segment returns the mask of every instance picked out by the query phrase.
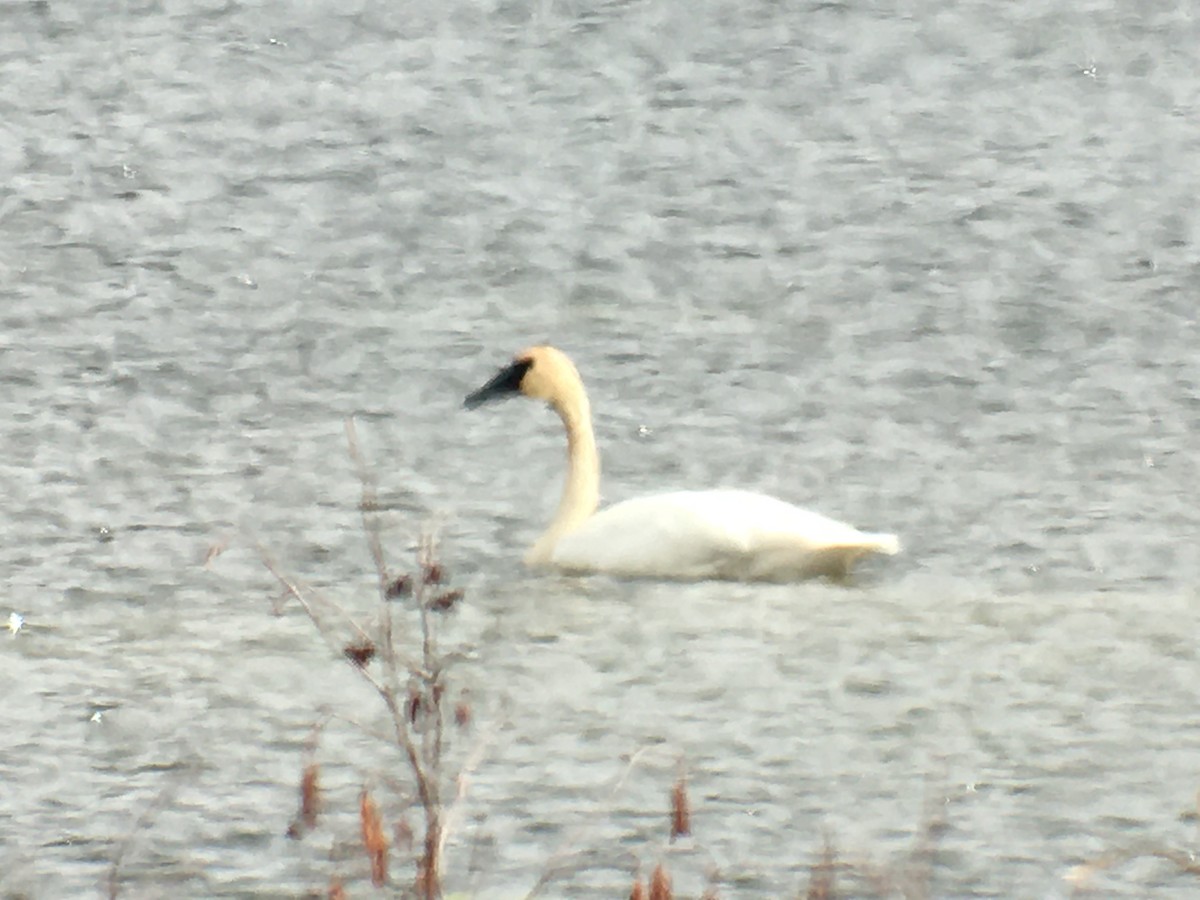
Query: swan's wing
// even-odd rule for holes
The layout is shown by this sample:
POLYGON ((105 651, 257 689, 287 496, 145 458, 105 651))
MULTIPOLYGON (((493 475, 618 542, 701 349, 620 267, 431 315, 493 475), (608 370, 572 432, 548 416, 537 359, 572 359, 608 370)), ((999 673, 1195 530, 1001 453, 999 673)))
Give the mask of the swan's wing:
POLYGON ((647 496, 622 502, 603 510, 586 520, 578 529, 563 536, 556 545, 552 559, 554 566, 572 571, 602 571, 620 575, 694 579, 734 577, 731 569, 746 551, 738 530, 727 528, 718 517, 711 516, 687 502, 683 493, 647 496))
POLYGON ((600 512, 560 540, 553 553, 553 564, 566 570, 601 571, 624 575, 687 578, 787 578, 818 574, 844 574, 854 560, 870 552, 893 553, 899 549, 895 536, 868 534, 838 521, 767 496, 741 491, 714 490, 677 492, 644 497, 619 503, 600 512))
POLYGON ((734 490, 712 490, 683 493, 683 502, 691 504, 698 514, 719 515, 745 531, 745 540, 752 545, 781 540, 789 541, 814 551, 842 547, 851 547, 892 555, 900 551, 896 535, 864 532, 845 523, 766 495, 734 490))

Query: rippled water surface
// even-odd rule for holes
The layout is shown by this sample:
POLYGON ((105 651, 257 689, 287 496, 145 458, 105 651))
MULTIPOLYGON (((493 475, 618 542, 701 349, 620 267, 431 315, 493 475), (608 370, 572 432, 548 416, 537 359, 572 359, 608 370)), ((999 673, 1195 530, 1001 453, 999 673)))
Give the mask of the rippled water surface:
MULTIPOLYGON (((1200 282, 1200 23, 1191 2, 515 2, 251 4, 201 1, 50 3, 0 4, 0 474, 4 483, 3 602, 26 626, 0 641, 0 887, 6 896, 88 896, 104 891, 115 858, 125 896, 295 895, 366 874, 353 848, 355 792, 403 770, 360 726, 377 724, 375 700, 295 608, 270 615, 277 590, 253 546, 261 540, 289 571, 366 619, 375 603, 342 420, 353 413, 385 501, 388 554, 403 562, 424 522, 443 522, 446 561, 468 598, 446 621, 442 640, 465 655, 450 678, 469 693, 475 722, 455 739, 457 761, 482 746, 452 848, 453 886, 493 897, 522 896, 550 866, 549 896, 616 897, 661 858, 691 896, 711 877, 725 897, 773 897, 801 891, 826 834, 848 860, 902 865, 924 821, 941 820, 931 876, 934 896, 1066 897, 1071 867, 1111 850, 1153 845, 1196 851, 1200 736, 1197 287, 1200 282), (547 339, 573 353, 592 391, 609 501, 669 486, 746 486, 903 537, 906 554, 867 566, 853 586, 682 585, 529 575, 517 561, 554 504, 562 453, 556 419, 527 403, 463 412, 460 399, 523 345, 547 339), (312 725, 331 707, 339 713, 319 742, 331 819, 302 842, 285 838, 312 725), (665 806, 681 758, 689 775, 695 837, 668 848, 665 806)), ((1140 860, 1094 876, 1102 896, 1195 897, 1200 882, 1164 861, 1140 860)))

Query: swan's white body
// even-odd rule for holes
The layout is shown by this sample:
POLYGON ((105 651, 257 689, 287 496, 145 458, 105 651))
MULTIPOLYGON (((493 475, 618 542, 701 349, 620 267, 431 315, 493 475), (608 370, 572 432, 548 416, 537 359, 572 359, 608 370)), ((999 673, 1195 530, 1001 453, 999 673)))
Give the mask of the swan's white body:
POLYGON ((848 525, 765 495, 735 490, 680 491, 631 499, 597 512, 599 465, 586 393, 574 366, 566 356, 552 347, 535 347, 519 355, 516 362, 465 401, 473 407, 498 394, 515 391, 546 401, 560 414, 568 435, 568 474, 559 508, 551 525, 526 555, 526 564, 572 572, 600 572, 622 576, 694 580, 711 579, 789 581, 820 576, 845 577, 858 559, 871 554, 896 554, 900 548, 895 535, 862 532, 848 525))
POLYGON ((673 492, 631 499, 602 510, 557 540, 548 563, 566 571, 599 571, 619 575, 669 578, 789 581, 818 576, 846 577, 854 561, 870 553, 895 554, 899 548, 896 536, 864 533, 848 525, 765 495, 735 490, 673 492))

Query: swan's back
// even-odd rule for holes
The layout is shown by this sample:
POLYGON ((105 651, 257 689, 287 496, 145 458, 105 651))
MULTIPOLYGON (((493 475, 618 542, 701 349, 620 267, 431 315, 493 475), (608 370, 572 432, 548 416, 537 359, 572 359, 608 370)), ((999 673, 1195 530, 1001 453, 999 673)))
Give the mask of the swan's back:
POLYGON ((768 496, 735 490, 673 492, 628 500, 601 511, 558 540, 550 564, 569 571, 602 571, 620 575, 687 579, 710 578, 784 581, 817 576, 845 577, 854 561, 870 553, 894 554, 900 549, 894 535, 864 533, 850 526, 768 496))

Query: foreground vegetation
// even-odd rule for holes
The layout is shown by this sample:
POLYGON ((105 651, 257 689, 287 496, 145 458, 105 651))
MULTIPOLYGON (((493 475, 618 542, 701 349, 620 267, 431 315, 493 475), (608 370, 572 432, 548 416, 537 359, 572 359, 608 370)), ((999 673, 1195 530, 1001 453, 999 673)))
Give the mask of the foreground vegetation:
MULTIPOLYGON (((470 777, 486 756, 492 734, 478 731, 470 697, 449 677, 465 657, 441 643, 441 621, 467 600, 462 590, 453 588, 434 534, 425 535, 411 564, 404 571, 391 566, 385 555, 376 487, 351 421, 346 424, 349 449, 361 482, 360 514, 363 531, 375 569, 378 598, 372 619, 365 623, 287 574, 263 546, 259 551, 264 564, 284 590, 276 614, 300 607, 316 631, 377 698, 384 729, 348 721, 333 711, 317 716, 299 766, 297 807, 286 834, 300 843, 324 828, 345 851, 330 861, 328 882, 312 885, 310 896, 389 895, 434 900, 448 896, 447 883, 459 890, 476 875, 471 861, 450 860, 451 839, 461 824, 470 777), (383 773, 364 771, 354 810, 332 810, 322 787, 322 735, 335 719, 380 739, 396 766, 383 773)), ((840 852, 828 835, 813 854, 805 881, 794 896, 817 900, 845 897, 922 898, 935 897, 941 838, 947 829, 948 798, 932 792, 907 852, 885 864, 840 852)), ((632 865, 627 886, 614 886, 614 895, 639 900, 668 900, 676 895, 671 869, 705 858, 705 853, 689 852, 670 857, 677 841, 696 851, 704 838, 694 834, 685 760, 677 759, 675 778, 664 781, 662 831, 632 865)), ((1102 876, 1135 859, 1158 859, 1185 876, 1200 876, 1200 863, 1192 853, 1155 844, 1111 851, 1072 867, 1064 877, 1073 895, 1103 894, 1102 876)), ((132 834, 115 845, 106 888, 110 898, 119 897, 134 833, 151 827, 152 817, 171 800, 167 790, 139 817, 132 834)), ((543 872, 525 896, 552 895, 557 882, 587 865, 587 857, 569 846, 548 858, 543 872)), ((690 883, 704 883, 700 896, 706 900, 736 894, 725 874, 710 866, 690 883)), ((628 770, 641 763, 642 751, 631 754, 628 770)))

